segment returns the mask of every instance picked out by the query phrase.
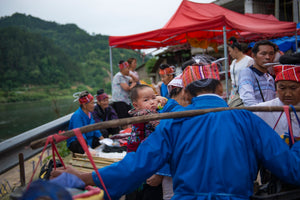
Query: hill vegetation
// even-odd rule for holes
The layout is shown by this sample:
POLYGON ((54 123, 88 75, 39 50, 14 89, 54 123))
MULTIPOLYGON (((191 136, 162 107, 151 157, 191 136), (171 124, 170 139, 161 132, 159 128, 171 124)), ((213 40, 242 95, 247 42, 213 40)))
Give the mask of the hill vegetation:
MULTIPOLYGON (((32 16, 16 13, 10 16, 0 18, 0 72, 1 76, 0 89, 0 101, 4 101, 3 96, 11 95, 11 91, 22 91, 37 87, 40 88, 47 87, 49 92, 49 87, 56 88, 53 90, 67 90, 73 88, 71 92, 82 89, 87 88, 93 92, 100 88, 104 88, 109 93, 111 93, 111 75, 110 68, 108 36, 102 35, 90 35, 85 31, 73 24, 60 25, 55 22, 48 22, 32 16)), ((126 60, 130 57, 134 57, 138 59, 138 64, 142 64, 142 58, 140 53, 132 50, 112 48, 113 60, 113 70, 114 74, 118 72, 118 64, 119 60, 126 60)), ((19 98, 15 98, 15 101, 19 98)))

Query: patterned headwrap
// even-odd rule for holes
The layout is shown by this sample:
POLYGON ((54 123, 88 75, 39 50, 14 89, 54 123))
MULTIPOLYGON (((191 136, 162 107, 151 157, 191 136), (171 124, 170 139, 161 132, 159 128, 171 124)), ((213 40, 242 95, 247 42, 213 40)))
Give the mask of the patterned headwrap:
POLYGON ((101 101, 109 97, 108 96, 106 93, 103 93, 96 96, 96 97, 98 101, 101 101))
POLYGON ((276 76, 275 81, 275 82, 284 80, 289 81, 293 81, 300 82, 300 65, 277 65, 273 67, 276 76))
POLYGON ((216 63, 214 63, 210 64, 201 66, 199 65, 189 66, 184 69, 182 76, 183 86, 185 87, 191 83, 198 80, 205 79, 216 79, 220 80, 219 73, 219 71, 216 63))
POLYGON ((89 95, 79 98, 79 103, 81 104, 85 104, 90 102, 93 101, 94 97, 90 94, 87 94, 89 95))
POLYGON ((128 68, 129 66, 128 62, 124 62, 120 64, 119 65, 120 70, 125 69, 123 68, 128 68))
POLYGON ((177 76, 173 79, 171 80, 167 86, 169 93, 170 93, 173 88, 183 88, 182 76, 182 72, 181 74, 177 76))
POLYGON ((160 75, 174 74, 175 73, 174 68, 175 67, 172 66, 168 67, 164 69, 160 69, 159 72, 160 75))

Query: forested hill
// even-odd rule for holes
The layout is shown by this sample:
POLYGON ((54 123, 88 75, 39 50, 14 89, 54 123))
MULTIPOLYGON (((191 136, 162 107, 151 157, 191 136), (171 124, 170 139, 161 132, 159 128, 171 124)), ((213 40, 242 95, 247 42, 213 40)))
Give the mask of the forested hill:
MULTIPOLYGON (((0 18, 0 66, 1 80, 0 87, 6 90, 22 86, 27 84, 32 85, 45 85, 58 84, 62 87, 68 87, 74 84, 78 84, 82 83, 93 88, 104 88, 110 91, 110 74, 109 53, 108 36, 102 35, 91 35, 74 24, 70 24, 62 25, 55 22, 48 22, 32 16, 16 13, 10 16, 0 18)), ((113 67, 114 75, 118 70, 117 64, 119 60, 125 60, 130 57, 134 57, 138 59, 138 64, 142 64, 140 54, 134 51, 125 49, 113 49, 113 67)))

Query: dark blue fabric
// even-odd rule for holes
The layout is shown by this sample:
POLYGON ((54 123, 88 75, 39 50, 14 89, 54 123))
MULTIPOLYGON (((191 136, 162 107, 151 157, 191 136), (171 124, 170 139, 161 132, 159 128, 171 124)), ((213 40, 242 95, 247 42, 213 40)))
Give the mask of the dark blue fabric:
MULTIPOLYGON (((174 195, 172 200, 191 199, 202 200, 206 199, 233 200, 249 199, 253 192, 253 183, 257 176, 258 165, 262 164, 275 175, 286 182, 300 185, 300 142, 296 142, 290 150, 286 143, 264 121, 251 112, 244 110, 230 110, 232 111, 212 112, 199 116, 161 120, 155 131, 142 143, 136 152, 128 153, 123 160, 101 169, 99 171, 111 197, 116 199, 139 185, 165 164, 169 161, 173 181, 174 195)), ((192 104, 185 110, 204 109, 222 107, 227 107, 226 102, 216 95, 202 95, 192 99, 192 104)), ((95 172, 92 172, 93 179, 97 186, 102 187, 95 172)))
POLYGON ((21 200, 32 200, 37 199, 41 197, 48 197, 52 200, 72 200, 72 197, 70 193, 63 187, 54 183, 52 183, 48 181, 40 179, 31 183, 29 188, 24 193, 21 198, 21 200))
MULTIPOLYGON (((280 51, 287 52, 288 50, 292 50, 294 53, 296 50, 296 45, 295 40, 296 42, 295 36, 290 36, 292 37, 285 36, 280 38, 269 40, 274 43, 279 46, 278 47, 280 51)), ((252 43, 248 43, 250 44, 247 46, 252 48, 254 46, 255 42, 250 42, 252 43)), ((300 35, 297 35, 297 40, 299 44, 300 41, 300 35)), ((299 48, 299 45, 298 46, 299 48)))
POLYGON ((169 93, 167 88, 167 84, 166 86, 163 82, 160 89, 161 95, 161 96, 165 97, 169 99, 170 97, 169 98, 169 93))
POLYGON ((61 175, 53 179, 49 180, 49 182, 54 183, 63 187, 70 188, 74 188, 83 189, 85 188, 85 184, 81 179, 74 175, 69 173, 62 173, 61 175))
MULTIPOLYGON (((69 130, 71 130, 77 128, 78 128, 89 125, 94 124, 95 122, 93 118, 91 113, 90 112, 91 117, 89 119, 89 116, 85 114, 81 108, 80 106, 74 113, 71 117, 69 124, 69 130)), ((93 138, 95 137, 97 138, 101 137, 102 133, 98 130, 94 131, 93 131, 83 134, 83 136, 85 140, 90 147, 92 147, 93 138)), ((72 142, 77 140, 76 136, 67 139, 67 146, 69 147, 71 143, 72 142)))

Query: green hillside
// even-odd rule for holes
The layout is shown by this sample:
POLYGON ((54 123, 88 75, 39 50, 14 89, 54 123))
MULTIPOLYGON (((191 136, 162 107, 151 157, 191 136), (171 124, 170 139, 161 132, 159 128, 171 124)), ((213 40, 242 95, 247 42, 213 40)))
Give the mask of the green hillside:
MULTIPOLYGON (((48 22, 32 16, 16 13, 10 16, 0 18, 0 63, 1 81, 0 88, 6 91, 30 85, 57 85, 62 89, 76 85, 83 84, 95 89, 104 88, 110 93, 110 74, 109 53, 108 36, 102 35, 90 35, 85 31, 81 29, 74 24, 61 25, 54 22, 48 22)), ((121 60, 125 60, 130 57, 134 57, 138 59, 138 64, 142 64, 142 59, 139 53, 132 50, 122 49, 112 49, 113 55, 113 69, 114 75, 118 70, 117 63, 121 60)))

